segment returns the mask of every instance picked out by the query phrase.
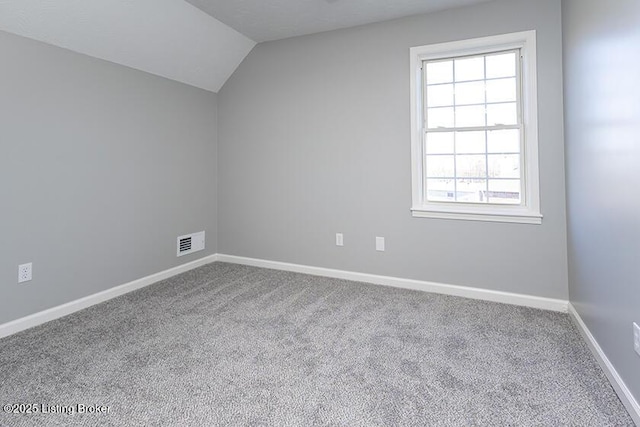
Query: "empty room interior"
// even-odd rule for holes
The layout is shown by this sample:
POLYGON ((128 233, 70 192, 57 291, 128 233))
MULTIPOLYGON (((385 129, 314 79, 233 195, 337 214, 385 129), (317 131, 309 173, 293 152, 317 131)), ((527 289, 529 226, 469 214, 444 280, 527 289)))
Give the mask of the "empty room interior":
POLYGON ((0 426, 640 426, 640 25, 640 1, 618 0, 5 0, 0 8, 0 426))

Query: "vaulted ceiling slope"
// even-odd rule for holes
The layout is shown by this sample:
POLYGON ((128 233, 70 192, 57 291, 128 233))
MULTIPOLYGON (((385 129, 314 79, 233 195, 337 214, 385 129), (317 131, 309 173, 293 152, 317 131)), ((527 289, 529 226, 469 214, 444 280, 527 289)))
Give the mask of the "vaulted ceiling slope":
POLYGON ((207 90, 217 92, 256 43, 252 40, 183 0, 0 0, 0 30, 6 31, 181 82, 207 90))
POLYGON ((214 92, 219 90, 256 43, 348 27, 484 2, 492 0, 51 0, 0 0, 0 30, 6 31, 181 82, 214 92))
POLYGON ((485 2, 491 0, 186 0, 194 5, 254 40, 261 42, 326 31, 393 19, 418 14, 431 12, 485 2))

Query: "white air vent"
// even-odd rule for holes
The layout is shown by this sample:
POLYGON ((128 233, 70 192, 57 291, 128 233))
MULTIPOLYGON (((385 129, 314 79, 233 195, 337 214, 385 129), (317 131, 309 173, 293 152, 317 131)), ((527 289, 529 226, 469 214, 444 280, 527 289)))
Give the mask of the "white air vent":
POLYGON ((205 232, 203 231, 197 233, 181 236, 177 238, 177 256, 182 256, 205 249, 205 232))

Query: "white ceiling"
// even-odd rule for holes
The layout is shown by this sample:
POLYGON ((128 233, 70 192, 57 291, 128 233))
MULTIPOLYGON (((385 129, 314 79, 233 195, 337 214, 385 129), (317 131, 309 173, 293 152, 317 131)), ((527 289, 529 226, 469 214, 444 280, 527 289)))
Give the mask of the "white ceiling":
POLYGON ((182 0, 0 0, 0 29, 9 32, 158 75, 211 91, 217 92, 243 59, 254 46, 255 42, 212 17, 182 0))
POLYGON ((342 28, 482 2, 491 0, 155 0, 0 0, 0 30, 6 31, 181 82, 211 91, 217 92, 257 42, 272 40, 342 28))
POLYGON ((194 5, 254 40, 260 42, 331 30, 387 20, 417 14, 425 13, 489 1, 491 0, 186 0, 194 5))

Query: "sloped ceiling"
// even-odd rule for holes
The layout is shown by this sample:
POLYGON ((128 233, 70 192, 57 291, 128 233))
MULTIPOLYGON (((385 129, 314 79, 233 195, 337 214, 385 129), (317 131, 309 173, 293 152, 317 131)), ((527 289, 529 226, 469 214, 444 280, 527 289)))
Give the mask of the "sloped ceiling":
POLYGON ((485 2, 491 0, 186 0, 256 41, 261 42, 314 33, 387 20, 418 14, 431 12, 485 2))
POLYGON ((0 0, 0 30, 6 31, 181 82, 214 92, 218 91, 257 42, 267 41, 347 27, 489 1, 485 0, 187 0, 0 0))
POLYGON ((256 43, 252 40, 183 0, 0 0, 0 30, 6 31, 181 82, 207 90, 217 92, 256 43))

